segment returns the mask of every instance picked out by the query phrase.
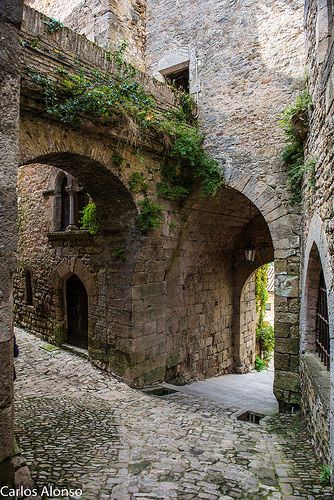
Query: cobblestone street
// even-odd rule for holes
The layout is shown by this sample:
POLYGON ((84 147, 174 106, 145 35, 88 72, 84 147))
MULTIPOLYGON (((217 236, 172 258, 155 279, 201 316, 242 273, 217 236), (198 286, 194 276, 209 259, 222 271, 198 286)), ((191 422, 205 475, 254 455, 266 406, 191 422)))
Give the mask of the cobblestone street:
POLYGON ((253 499, 266 498, 290 500, 299 498, 310 499, 333 498, 331 489, 321 486, 319 480, 321 465, 314 456, 298 414, 273 417, 263 426, 240 421, 233 416, 237 408, 225 408, 220 404, 192 395, 176 393, 161 397, 151 396, 132 389, 95 368, 86 360, 61 350, 49 351, 42 347, 46 343, 21 330, 17 330, 17 339, 20 349, 20 356, 16 361, 16 433, 26 460, 39 487, 49 484, 59 487, 82 488, 85 500, 116 500, 160 498, 165 499, 253 499))

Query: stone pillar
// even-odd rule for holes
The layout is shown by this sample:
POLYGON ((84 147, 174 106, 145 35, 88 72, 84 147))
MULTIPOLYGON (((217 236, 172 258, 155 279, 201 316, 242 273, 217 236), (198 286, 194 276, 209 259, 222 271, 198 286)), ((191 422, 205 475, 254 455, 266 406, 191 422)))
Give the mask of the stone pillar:
POLYGON ((12 277, 16 264, 15 256, 16 244, 16 181, 17 169, 20 81, 19 54, 20 50, 19 35, 19 29, 22 17, 22 0, 1 0, 0 5, 0 150, 0 255, 0 396, 0 485, 14 483, 14 472, 11 460, 13 445, 13 335, 12 312, 12 277))
POLYGON ((75 207, 75 197, 77 192, 77 188, 73 186, 68 186, 70 187, 66 187, 66 190, 69 194, 70 208, 69 220, 69 224, 66 229, 66 231, 74 231, 78 229, 77 224, 76 226, 75 207))

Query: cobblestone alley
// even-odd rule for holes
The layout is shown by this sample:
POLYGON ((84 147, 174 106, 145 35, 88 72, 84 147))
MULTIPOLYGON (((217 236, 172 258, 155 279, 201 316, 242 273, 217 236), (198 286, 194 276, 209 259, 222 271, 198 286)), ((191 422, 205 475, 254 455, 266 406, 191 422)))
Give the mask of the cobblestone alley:
POLYGON ((299 498, 310 499, 333 498, 330 488, 321 486, 320 479, 321 463, 316 461, 298 414, 272 417, 265 427, 237 420, 234 415, 236 408, 224 408, 221 404, 188 394, 174 393, 163 397, 151 396, 132 389, 93 367, 88 361, 61 350, 46 351, 44 342, 19 329, 17 339, 20 349, 20 356, 16 362, 16 431, 24 456, 39 487, 49 484, 59 487, 82 488, 84 500, 166 499, 228 499, 232 498, 251 499, 266 498, 290 500, 299 498))

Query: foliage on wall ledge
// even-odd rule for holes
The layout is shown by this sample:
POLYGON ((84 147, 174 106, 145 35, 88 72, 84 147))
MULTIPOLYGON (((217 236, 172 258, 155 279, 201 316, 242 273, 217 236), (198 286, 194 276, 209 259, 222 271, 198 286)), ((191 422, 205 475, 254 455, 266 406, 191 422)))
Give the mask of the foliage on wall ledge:
POLYGON ((171 200, 179 200, 185 197, 198 185, 206 196, 215 195, 223 181, 222 173, 218 163, 203 148, 204 137, 198 130, 194 117, 194 103, 191 97, 187 94, 174 90, 179 103, 174 109, 163 111, 156 101, 136 79, 136 69, 123 61, 123 53, 126 47, 123 43, 120 50, 113 53, 107 52, 106 58, 114 60, 116 71, 115 75, 94 70, 89 76, 79 69, 75 75, 62 68, 58 69, 58 77, 51 78, 26 69, 32 80, 43 88, 46 112, 58 121, 78 127, 84 116, 94 120, 102 120, 106 123, 115 115, 122 116, 126 123, 126 129, 130 131, 128 141, 135 143, 140 135, 152 133, 158 136, 164 147, 165 154, 161 170, 162 182, 157 187, 158 196, 171 200))
POLYGON ((99 226, 97 213, 96 204, 94 203, 88 203, 84 208, 81 213, 81 218, 80 222, 81 224, 81 228, 87 230, 89 234, 93 235, 97 234, 99 230, 99 226))
POLYGON ((315 163, 305 162, 304 155, 304 145, 308 132, 308 113, 312 105, 311 98, 307 90, 303 90, 297 97, 294 103, 290 105, 285 109, 279 122, 287 138, 287 144, 282 153, 282 158, 288 168, 288 180, 291 193, 291 201, 293 204, 300 203, 302 198, 302 186, 304 174, 311 171, 311 186, 314 181, 315 176, 311 169, 315 167, 315 163))
POLYGON ((155 202, 153 202, 150 198, 146 197, 141 201, 139 202, 140 210, 139 216, 138 218, 139 226, 141 230, 145 235, 149 230, 153 229, 157 229, 160 225, 162 218, 163 207, 155 202))

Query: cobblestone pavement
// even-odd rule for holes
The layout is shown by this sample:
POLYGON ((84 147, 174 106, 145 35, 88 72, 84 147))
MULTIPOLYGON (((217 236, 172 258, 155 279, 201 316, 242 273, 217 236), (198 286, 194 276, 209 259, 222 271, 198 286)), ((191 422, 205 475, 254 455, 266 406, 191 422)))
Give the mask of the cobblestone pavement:
POLYGON ((334 498, 330 488, 322 487, 319 482, 321 464, 317 462, 298 414, 272 417, 265 427, 237 420, 234 415, 236 408, 225 408, 221 405, 198 397, 177 393, 160 398, 134 390, 95 368, 86 360, 61 350, 50 352, 42 348, 44 342, 19 329, 16 336, 20 347, 20 356, 16 361, 17 376, 16 389, 16 428, 21 447, 38 487, 49 484, 59 487, 82 488, 84 500, 187 499, 257 499, 266 498, 288 500, 334 498))

